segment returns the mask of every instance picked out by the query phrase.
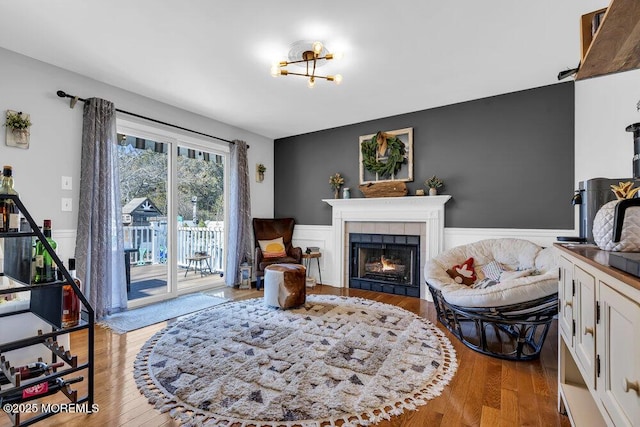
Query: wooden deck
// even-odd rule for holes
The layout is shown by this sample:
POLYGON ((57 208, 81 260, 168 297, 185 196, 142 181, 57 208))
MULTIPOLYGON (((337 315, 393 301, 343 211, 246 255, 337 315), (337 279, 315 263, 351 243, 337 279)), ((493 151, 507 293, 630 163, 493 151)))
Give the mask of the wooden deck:
MULTIPOLYGON (((166 285, 168 270, 168 265, 164 264, 147 264, 142 266, 134 265, 131 266, 131 290, 129 300, 137 299, 142 297, 161 294, 166 292, 166 285), (145 287, 143 291, 136 292, 137 286, 135 285, 140 283, 145 282, 151 286, 155 283, 157 285, 152 287, 145 287)), ((179 268, 177 276, 179 290, 188 289, 191 287, 206 285, 213 289, 224 286, 224 278, 218 273, 207 273, 203 275, 198 271, 194 271, 193 266, 187 271, 183 268, 179 268)))
MULTIPOLYGON (((466 347, 437 322, 433 304, 423 300, 368 291, 344 289, 318 285, 308 293, 345 295, 366 298, 398 306, 428 319, 439 327, 448 336, 456 350, 459 367, 457 373, 441 395, 414 411, 409 411, 377 424, 378 427, 473 426, 570 426, 568 418, 557 411, 557 324, 554 320, 539 360, 527 362, 517 362, 501 360, 477 353, 466 347)), ((171 320, 121 335, 97 326, 95 330, 95 401, 100 411, 92 414, 59 414, 40 424, 48 426, 81 427, 128 426, 172 427, 180 425, 168 413, 159 412, 139 391, 133 378, 133 363, 142 345, 157 332, 169 325, 171 320)), ((211 295, 239 300, 264 296, 262 291, 223 288, 211 295)), ((71 346, 73 351, 75 341, 83 338, 86 331, 73 332, 71 346)), ((0 419, 0 427, 11 425, 4 414, 0 419)), ((78 353, 79 360, 86 360, 86 353, 78 353)), ((81 393, 86 386, 84 382, 77 385, 81 393)))

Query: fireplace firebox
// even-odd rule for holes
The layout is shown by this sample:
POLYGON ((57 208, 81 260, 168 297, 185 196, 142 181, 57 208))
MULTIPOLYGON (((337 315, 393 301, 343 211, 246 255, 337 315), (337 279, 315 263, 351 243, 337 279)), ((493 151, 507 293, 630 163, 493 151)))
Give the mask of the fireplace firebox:
POLYGON ((420 236, 408 235, 373 234, 349 233, 349 242, 350 264, 349 271, 349 287, 354 288, 409 296, 420 297, 419 271, 420 259, 420 236))

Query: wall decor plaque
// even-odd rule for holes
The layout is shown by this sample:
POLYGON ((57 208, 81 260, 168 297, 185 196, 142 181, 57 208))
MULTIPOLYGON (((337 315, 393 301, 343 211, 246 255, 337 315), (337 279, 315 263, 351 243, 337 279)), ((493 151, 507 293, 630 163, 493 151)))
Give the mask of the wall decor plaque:
POLYGON ((359 169, 360 185, 364 184, 391 181, 398 181, 409 182, 413 181, 413 127, 395 130, 378 132, 374 134, 359 136, 359 169))

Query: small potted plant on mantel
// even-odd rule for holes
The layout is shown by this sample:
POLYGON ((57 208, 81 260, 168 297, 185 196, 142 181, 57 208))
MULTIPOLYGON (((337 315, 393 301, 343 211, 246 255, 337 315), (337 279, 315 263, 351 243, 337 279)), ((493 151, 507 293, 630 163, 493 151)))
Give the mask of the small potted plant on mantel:
POLYGON ((429 194, 430 196, 437 195, 437 189, 442 187, 444 184, 443 180, 439 178, 435 175, 432 176, 432 177, 425 181, 425 185, 429 188, 429 194))
POLYGON ((29 116, 20 112, 7 111, 7 115, 5 123, 6 127, 11 130, 16 144, 27 144, 29 136, 29 128, 32 123, 30 120, 29 116))
POLYGON ((334 191, 334 198, 337 199, 339 198, 339 190, 342 185, 344 185, 344 178, 339 174, 341 173, 334 173, 336 174, 330 176, 329 178, 329 182, 331 187, 334 191))

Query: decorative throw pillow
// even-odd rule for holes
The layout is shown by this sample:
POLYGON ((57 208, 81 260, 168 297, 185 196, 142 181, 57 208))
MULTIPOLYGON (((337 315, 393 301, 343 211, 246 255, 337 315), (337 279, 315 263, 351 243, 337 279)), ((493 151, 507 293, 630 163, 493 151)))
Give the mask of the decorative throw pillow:
POLYGON ((505 270, 501 264, 496 261, 491 261, 491 262, 483 266, 481 269, 485 276, 485 277, 497 282, 499 282, 501 275, 505 270))
POLYGON ((282 257, 286 256, 286 251, 282 237, 270 240, 259 240, 258 242, 261 250, 265 258, 273 258, 282 257))
POLYGON ((447 270, 447 272, 452 279, 457 283, 462 284, 469 286, 473 284, 477 278, 474 270, 473 265, 474 259, 471 257, 461 265, 455 265, 450 269, 447 270))

